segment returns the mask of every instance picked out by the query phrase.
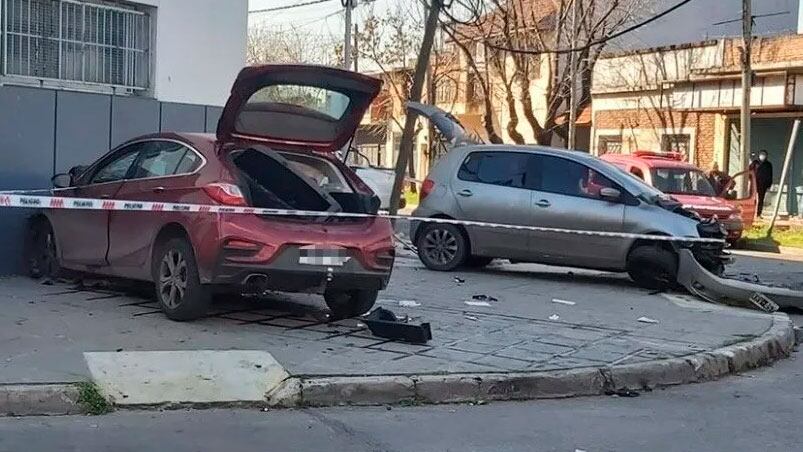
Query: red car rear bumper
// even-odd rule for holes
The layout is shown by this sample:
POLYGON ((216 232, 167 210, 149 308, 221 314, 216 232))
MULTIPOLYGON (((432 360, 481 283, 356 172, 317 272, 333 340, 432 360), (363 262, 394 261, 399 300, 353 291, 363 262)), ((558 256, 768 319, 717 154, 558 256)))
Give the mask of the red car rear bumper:
POLYGON ((308 291, 321 292, 327 288, 350 289, 384 289, 388 284, 395 256, 391 221, 382 218, 362 219, 319 218, 299 221, 289 218, 272 218, 253 215, 237 215, 223 214, 218 221, 218 232, 214 245, 217 251, 213 261, 202 262, 207 283, 231 285, 244 285, 250 276, 257 275, 261 283, 267 282, 266 289, 288 291, 308 291), (344 258, 342 262, 316 264, 302 263, 301 254, 305 247, 315 247, 321 250, 340 253, 344 258))

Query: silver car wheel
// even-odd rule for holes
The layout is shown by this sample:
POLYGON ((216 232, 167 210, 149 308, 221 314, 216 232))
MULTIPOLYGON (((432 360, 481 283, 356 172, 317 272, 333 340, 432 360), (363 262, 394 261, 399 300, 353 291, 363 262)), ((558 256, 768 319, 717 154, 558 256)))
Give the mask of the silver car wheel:
POLYGON ((425 237, 423 243, 424 247, 424 251, 428 258, 432 261, 439 264, 444 265, 451 263, 457 254, 458 250, 458 242, 456 237, 447 230, 443 229, 432 229, 425 237))
POLYGON ((166 253, 160 264, 159 275, 159 291, 162 301, 168 309, 174 309, 180 305, 184 298, 188 283, 187 262, 182 253, 178 250, 172 249, 166 253))

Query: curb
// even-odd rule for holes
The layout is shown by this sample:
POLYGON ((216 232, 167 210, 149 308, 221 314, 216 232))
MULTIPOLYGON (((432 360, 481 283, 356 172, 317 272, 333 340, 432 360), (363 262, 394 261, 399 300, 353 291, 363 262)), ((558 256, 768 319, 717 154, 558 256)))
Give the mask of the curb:
POLYGON ((296 377, 286 380, 284 384, 269 394, 267 398, 268 405, 276 407, 402 404, 419 403, 447 403, 558 398, 601 395, 622 390, 641 390, 674 385, 703 382, 767 365, 791 354, 795 345, 795 332, 791 321, 786 314, 773 314, 773 324, 764 334, 752 340, 684 357, 611 367, 597 367, 542 372, 392 376, 368 376, 296 377))
POLYGON ((84 411, 78 402, 79 398, 79 388, 73 384, 27 384, 25 385, 0 385, 0 416, 64 415, 75 414, 82 414, 84 411))
MULTIPOLYGON (((601 395, 624 390, 636 391, 674 385, 703 382, 767 365, 790 355, 796 345, 796 332, 787 314, 775 313, 771 327, 759 337, 740 343, 683 357, 610 367, 594 367, 538 372, 387 376, 289 377, 265 396, 265 400, 257 402, 225 402, 200 404, 167 402, 158 405, 140 406, 135 408, 201 408, 234 406, 243 407, 276 408, 314 406, 409 404, 429 404, 560 398, 601 395)), ((39 385, 0 385, 0 415, 20 416, 81 414, 86 412, 78 403, 79 391, 75 384, 43 384, 39 385)))
POLYGON ((754 251, 775 254, 781 256, 790 256, 803 257, 803 248, 770 245, 752 242, 740 242, 739 247, 735 250, 741 250, 754 251))

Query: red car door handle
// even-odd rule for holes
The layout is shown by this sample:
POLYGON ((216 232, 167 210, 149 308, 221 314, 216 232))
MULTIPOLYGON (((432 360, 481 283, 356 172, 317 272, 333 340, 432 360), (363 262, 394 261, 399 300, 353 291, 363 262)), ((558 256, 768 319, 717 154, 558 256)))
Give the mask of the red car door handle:
POLYGON ((111 196, 107 194, 103 194, 99 196, 101 197, 99 198, 104 199, 109 199, 111 196))
POLYGON ((161 187, 157 187, 153 188, 153 192, 156 193, 163 193, 165 190, 165 188, 160 186, 161 187))

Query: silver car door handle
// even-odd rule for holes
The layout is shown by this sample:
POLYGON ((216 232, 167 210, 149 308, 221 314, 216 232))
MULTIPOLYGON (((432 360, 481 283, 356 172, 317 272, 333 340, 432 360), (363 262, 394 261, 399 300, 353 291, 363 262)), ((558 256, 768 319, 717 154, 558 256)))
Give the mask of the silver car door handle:
POLYGON ((158 187, 153 188, 153 192, 156 193, 163 193, 165 190, 165 188, 160 186, 158 187))
POLYGON ((538 206, 544 208, 550 207, 551 205, 551 204, 548 200, 544 199, 541 199, 535 203, 537 207, 538 206))
POLYGON ((465 189, 458 192, 458 195, 465 197, 469 197, 473 195, 473 193, 471 190, 465 189))

